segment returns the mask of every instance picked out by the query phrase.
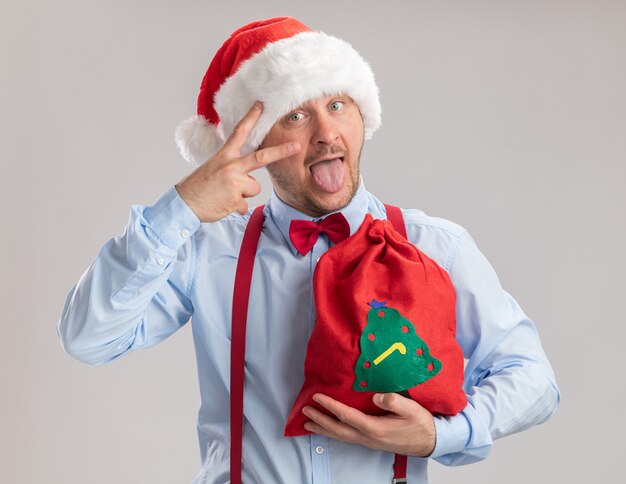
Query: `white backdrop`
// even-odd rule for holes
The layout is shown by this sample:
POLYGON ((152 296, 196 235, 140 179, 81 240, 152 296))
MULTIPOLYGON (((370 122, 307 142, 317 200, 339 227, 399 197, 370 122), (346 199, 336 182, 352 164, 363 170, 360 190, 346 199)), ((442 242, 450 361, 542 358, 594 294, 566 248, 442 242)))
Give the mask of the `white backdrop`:
POLYGON ((189 170, 172 141, 176 124, 194 112, 198 86, 212 56, 233 29, 255 19, 292 14, 314 28, 345 38, 372 64, 381 92, 384 125, 363 150, 363 172, 367 188, 385 201, 454 220, 467 228, 497 270, 502 282, 535 321, 562 392, 562 407, 547 424, 495 442, 492 455, 482 463, 454 469, 431 463, 431 483, 538 483, 623 482, 624 386, 623 381, 625 234, 624 230, 626 130, 626 3, 621 1, 511 1, 297 2, 273 0, 255 2, 76 0, 3 2, 0 8, 0 114, 2 301, 0 352, 0 482, 63 484, 189 483, 200 467, 195 428, 199 399, 190 328, 186 327, 161 345, 102 367, 88 367, 65 356, 54 331, 67 293, 107 239, 122 232, 132 204, 149 204, 189 170))

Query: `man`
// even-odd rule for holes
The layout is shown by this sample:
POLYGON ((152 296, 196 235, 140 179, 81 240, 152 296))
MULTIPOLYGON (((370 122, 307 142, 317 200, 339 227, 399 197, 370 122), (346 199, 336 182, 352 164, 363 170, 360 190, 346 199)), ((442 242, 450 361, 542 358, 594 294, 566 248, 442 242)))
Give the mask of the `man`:
POLYGON ((495 274, 464 229, 416 210, 403 210, 408 239, 447 271, 456 291, 457 339, 467 360, 464 388, 469 403, 459 415, 445 417, 434 415, 413 400, 394 393, 373 395, 373 402, 388 414, 372 417, 320 393, 314 399, 326 412, 307 405, 302 412, 311 420, 304 427, 313 434, 289 438, 283 436, 285 421, 303 381, 304 356, 315 321, 311 278, 318 260, 333 244, 323 232, 304 256, 295 246, 289 231, 293 219, 317 220, 340 210, 354 235, 366 214, 385 220, 387 213, 382 203, 366 191, 358 169, 363 142, 381 125, 378 91, 370 68, 349 44, 311 29, 289 17, 255 22, 235 31, 215 56, 202 83, 197 114, 177 129, 177 141, 185 158, 200 166, 150 207, 133 207, 125 234, 109 241, 68 297, 57 330, 67 353, 89 364, 104 364, 137 349, 150 347, 172 334, 192 317, 202 403, 197 424, 203 465, 196 482, 228 482, 230 457, 229 390, 232 292, 242 239, 250 217, 246 198, 259 194, 260 186, 250 173, 266 166, 275 190, 264 209, 265 221, 256 254, 249 298, 243 440, 243 483, 291 482, 392 482, 394 453, 408 455, 408 483, 427 482, 427 456, 452 466, 485 459, 495 439, 545 421, 557 408, 560 394, 533 324, 500 285, 495 274))

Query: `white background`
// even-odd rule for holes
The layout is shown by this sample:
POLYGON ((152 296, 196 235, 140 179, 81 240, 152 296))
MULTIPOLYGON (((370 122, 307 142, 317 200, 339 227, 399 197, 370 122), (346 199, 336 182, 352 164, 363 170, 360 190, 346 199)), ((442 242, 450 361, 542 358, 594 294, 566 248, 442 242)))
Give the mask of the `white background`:
POLYGON ((254 19, 291 14, 314 28, 347 39, 372 64, 381 92, 384 125, 363 150, 363 173, 367 188, 385 201, 450 219, 468 228, 497 271, 504 286, 536 323, 562 392, 561 408, 547 424, 495 442, 491 456, 480 464, 450 469, 433 462, 430 469, 432 483, 623 483, 624 387, 624 292, 626 109, 626 1, 406 1, 402 2, 270 1, 254 2, 78 0, 3 2, 0 8, 0 197, 1 311, 0 364, 0 481, 4 483, 90 484, 131 483, 169 484, 190 482, 200 468, 195 426, 199 400, 190 328, 186 327, 161 345, 102 367, 89 367, 65 356, 54 331, 67 293, 107 239, 123 231, 131 204, 149 204, 189 171, 173 143, 174 128, 194 111, 200 81, 215 51, 234 29, 254 19))

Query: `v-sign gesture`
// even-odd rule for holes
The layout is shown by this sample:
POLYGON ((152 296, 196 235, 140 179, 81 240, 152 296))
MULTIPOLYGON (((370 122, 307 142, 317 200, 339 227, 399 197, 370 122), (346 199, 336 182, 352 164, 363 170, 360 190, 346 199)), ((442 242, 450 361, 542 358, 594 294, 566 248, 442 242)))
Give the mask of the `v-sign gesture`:
POLYGON ((175 186, 181 197, 194 212, 202 222, 212 222, 222 219, 234 211, 244 215, 248 210, 248 204, 245 199, 259 194, 261 190, 260 184, 250 173, 255 170, 274 162, 298 153, 301 149, 298 143, 287 143, 259 150, 242 157, 241 148, 262 113, 263 108, 261 102, 256 102, 235 128, 223 147, 211 159, 206 161, 175 186))

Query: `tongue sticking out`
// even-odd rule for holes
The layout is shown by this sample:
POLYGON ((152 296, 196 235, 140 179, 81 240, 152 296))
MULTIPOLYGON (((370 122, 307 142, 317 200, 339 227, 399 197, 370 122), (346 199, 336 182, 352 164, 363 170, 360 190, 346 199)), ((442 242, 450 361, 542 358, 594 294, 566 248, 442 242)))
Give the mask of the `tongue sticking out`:
POLYGON ((343 185, 345 174, 343 163, 341 159, 337 158, 336 159, 319 162, 311 166, 310 169, 314 181, 320 188, 330 193, 334 193, 340 190, 343 185))

